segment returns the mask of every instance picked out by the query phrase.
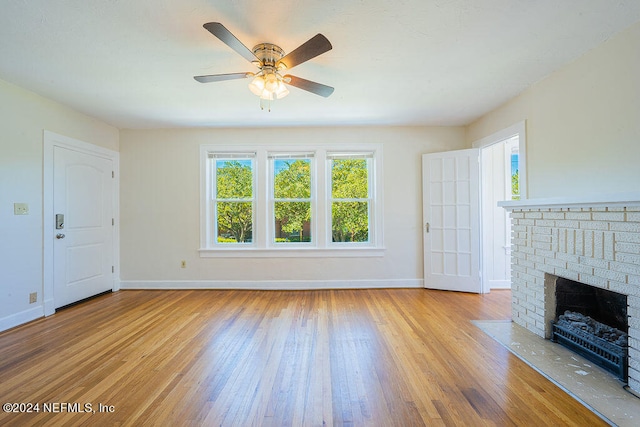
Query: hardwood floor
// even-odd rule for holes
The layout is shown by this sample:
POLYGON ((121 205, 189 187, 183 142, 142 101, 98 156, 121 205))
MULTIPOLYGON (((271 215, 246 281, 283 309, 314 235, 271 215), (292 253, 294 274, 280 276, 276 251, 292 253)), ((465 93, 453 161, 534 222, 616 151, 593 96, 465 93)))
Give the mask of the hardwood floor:
POLYGON ((54 315, 0 334, 0 403, 39 403, 39 413, 0 413, 0 425, 208 425, 284 425, 301 426, 346 425, 405 426, 417 425, 492 426, 594 426, 607 424, 471 324, 472 319, 506 319, 510 317, 509 290, 480 295, 413 289, 393 290, 251 291, 123 291, 97 298, 59 312, 54 315), (90 413, 75 413, 68 410, 89 409, 85 404, 91 404, 90 413))

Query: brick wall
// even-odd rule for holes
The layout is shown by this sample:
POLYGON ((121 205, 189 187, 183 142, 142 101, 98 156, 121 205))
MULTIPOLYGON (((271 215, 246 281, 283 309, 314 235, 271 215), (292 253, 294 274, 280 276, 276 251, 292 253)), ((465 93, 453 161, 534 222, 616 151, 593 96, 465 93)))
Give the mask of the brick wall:
POLYGON ((543 337, 550 337, 550 323, 555 313, 550 313, 550 306, 555 303, 550 284, 550 277, 558 276, 627 295, 629 332, 629 387, 640 393, 640 207, 599 207, 538 208, 530 207, 510 208, 512 221, 512 314, 514 322, 543 337))

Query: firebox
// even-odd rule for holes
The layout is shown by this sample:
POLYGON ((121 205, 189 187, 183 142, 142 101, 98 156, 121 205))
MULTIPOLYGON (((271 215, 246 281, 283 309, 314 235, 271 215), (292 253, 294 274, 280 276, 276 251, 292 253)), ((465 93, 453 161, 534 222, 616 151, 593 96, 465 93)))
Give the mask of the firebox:
POLYGON ((627 296, 605 289, 595 287, 559 277, 555 280, 555 298, 556 304, 555 317, 552 327, 552 340, 559 343, 581 355, 614 374, 625 383, 627 375, 628 343, 628 335, 627 296))

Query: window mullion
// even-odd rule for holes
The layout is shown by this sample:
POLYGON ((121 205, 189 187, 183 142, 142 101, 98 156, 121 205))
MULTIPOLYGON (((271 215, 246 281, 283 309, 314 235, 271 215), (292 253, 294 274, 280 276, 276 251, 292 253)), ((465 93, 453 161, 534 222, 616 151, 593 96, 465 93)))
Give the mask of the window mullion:
POLYGON ((312 202, 312 214, 315 219, 312 223, 314 228, 314 232, 316 237, 316 246, 322 248, 327 247, 327 236, 330 231, 330 225, 327 226, 327 171, 326 150, 321 148, 316 151, 316 160, 314 164, 312 176, 312 187, 314 198, 312 202))
POLYGON ((259 149, 256 154, 256 171, 254 181, 256 203, 254 228, 254 232, 256 236, 256 245, 260 248, 267 248, 268 236, 269 200, 268 194, 269 188, 269 167, 267 167, 267 153, 265 149, 259 149))

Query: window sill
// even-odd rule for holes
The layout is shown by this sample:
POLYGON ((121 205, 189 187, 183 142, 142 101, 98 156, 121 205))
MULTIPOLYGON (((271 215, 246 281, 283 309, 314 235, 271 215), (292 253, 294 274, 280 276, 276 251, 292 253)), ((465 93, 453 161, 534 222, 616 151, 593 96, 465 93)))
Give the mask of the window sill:
POLYGON ((380 257, 384 256, 385 249, 377 247, 337 248, 305 248, 301 247, 293 248, 245 248, 203 248, 199 249, 200 257, 203 258, 334 258, 357 257, 380 257))

